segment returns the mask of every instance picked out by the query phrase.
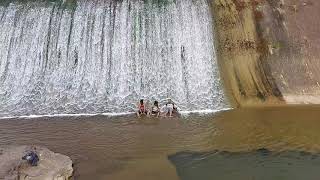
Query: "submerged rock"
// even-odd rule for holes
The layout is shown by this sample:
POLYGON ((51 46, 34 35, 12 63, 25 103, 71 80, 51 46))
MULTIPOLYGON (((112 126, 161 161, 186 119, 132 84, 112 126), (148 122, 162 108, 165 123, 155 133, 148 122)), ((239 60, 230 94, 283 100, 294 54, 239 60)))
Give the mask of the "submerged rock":
POLYGON ((181 180, 210 180, 214 179, 239 180, 273 180, 280 179, 291 180, 318 179, 319 175, 320 159, 318 153, 314 153, 302 151, 273 151, 266 148, 259 148, 261 149, 236 152, 225 151, 199 152, 181 152, 168 156, 169 161, 176 167, 177 173, 181 180))
POLYGON ((64 155, 57 153, 55 153, 46 148, 42 147, 20 146, 9 146, 7 147, 0 147, 0 179, 10 180, 14 180, 18 179, 23 180, 67 180, 72 176, 73 170, 72 166, 72 162, 70 158, 64 155), (28 151, 35 150, 39 157, 39 161, 37 166, 32 166, 26 161, 22 160, 22 158, 28 151))

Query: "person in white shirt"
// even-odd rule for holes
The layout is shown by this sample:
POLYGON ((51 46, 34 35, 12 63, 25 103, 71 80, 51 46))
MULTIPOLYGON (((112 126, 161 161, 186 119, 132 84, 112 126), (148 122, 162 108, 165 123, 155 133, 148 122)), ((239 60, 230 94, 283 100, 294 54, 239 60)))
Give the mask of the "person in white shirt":
POLYGON ((162 105, 161 112, 163 115, 164 116, 166 117, 169 112, 169 117, 173 117, 172 114, 173 112, 178 110, 178 109, 171 99, 168 99, 168 101, 163 107, 162 105))

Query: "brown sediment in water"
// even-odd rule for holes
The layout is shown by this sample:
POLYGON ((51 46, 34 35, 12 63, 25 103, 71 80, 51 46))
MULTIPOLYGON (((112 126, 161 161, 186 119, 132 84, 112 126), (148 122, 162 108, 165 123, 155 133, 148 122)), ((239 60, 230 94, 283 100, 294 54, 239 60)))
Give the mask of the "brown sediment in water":
POLYGON ((211 125, 217 128, 218 133, 211 139, 214 141, 212 148, 226 151, 237 152, 241 151, 245 152, 262 148, 277 152, 286 151, 299 151, 315 153, 320 153, 320 134, 317 132, 320 127, 320 123, 319 119, 320 115, 319 106, 292 106, 280 107, 276 108, 272 107, 245 108, 224 112, 217 116, 211 125))
POLYGON ((109 118, 101 116, 102 117, 83 117, 65 118, 61 117, 53 118, 25 119, 12 119, 0 121, 0 146, 11 144, 34 144, 48 147, 57 152, 65 154, 72 158, 74 163, 75 175, 75 179, 122 179, 125 177, 130 177, 130 179, 178 179, 173 165, 167 160, 167 156, 176 152, 186 149, 199 151, 205 147, 206 141, 202 141, 202 132, 209 132, 208 128, 205 123, 199 122, 187 122, 181 121, 177 118, 164 118, 158 119, 154 118, 143 118, 139 119, 134 116, 109 118))
POLYGON ((0 120, 0 146, 13 144, 17 145, 30 144, 45 146, 56 152, 68 155, 74 161, 75 179, 123 179, 128 176, 132 179, 179 179, 175 171, 175 167, 168 161, 168 156, 182 151, 203 152, 217 151, 240 152, 250 152, 257 149, 265 148, 274 152, 285 151, 299 151, 320 153, 319 119, 320 115, 319 107, 310 106, 306 107, 290 106, 291 107, 245 108, 222 112, 212 115, 192 115, 182 118, 143 118, 139 119, 133 116, 117 117, 110 118, 102 116, 90 117, 64 117, 29 119, 16 119, 0 120))
POLYGON ((319 22, 314 20, 314 17, 320 17, 320 2, 313 0, 306 1, 260 0, 213 0, 212 5, 213 17, 215 21, 216 43, 218 56, 221 72, 227 92, 234 106, 256 106, 310 103, 317 104, 319 101, 313 101, 313 98, 309 98, 305 101, 300 98, 291 98, 296 96, 307 95, 318 96, 320 75, 319 70, 320 34, 319 36, 320 28, 319 22))

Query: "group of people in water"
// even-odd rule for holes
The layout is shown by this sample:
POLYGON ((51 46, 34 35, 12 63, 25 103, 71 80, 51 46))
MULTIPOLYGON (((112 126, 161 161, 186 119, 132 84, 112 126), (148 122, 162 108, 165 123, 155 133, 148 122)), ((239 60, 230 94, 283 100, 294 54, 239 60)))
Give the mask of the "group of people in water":
POLYGON ((137 116, 140 117, 141 115, 154 116, 158 117, 160 116, 167 117, 168 114, 170 118, 171 116, 172 118, 173 113, 177 113, 178 112, 178 108, 173 102, 171 99, 168 99, 168 100, 160 109, 159 102, 155 100, 151 108, 149 110, 146 106, 143 99, 141 99, 138 105, 137 116))

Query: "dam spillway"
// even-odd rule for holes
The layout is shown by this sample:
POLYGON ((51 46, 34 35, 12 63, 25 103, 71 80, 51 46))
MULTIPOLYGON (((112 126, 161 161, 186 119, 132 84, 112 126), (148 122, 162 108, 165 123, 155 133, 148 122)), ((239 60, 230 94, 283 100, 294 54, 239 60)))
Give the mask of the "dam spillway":
POLYGON ((184 110, 218 110, 227 106, 221 84, 214 46, 213 20, 209 3, 205 0, 167 0, 159 1, 151 0, 141 1, 137 0, 117 1, 112 0, 94 1, 79 0, 75 1, 14 1, 0 4, 0 116, 10 116, 38 114, 98 113, 109 112, 113 113, 132 112, 141 97, 151 101, 172 98, 184 110))

